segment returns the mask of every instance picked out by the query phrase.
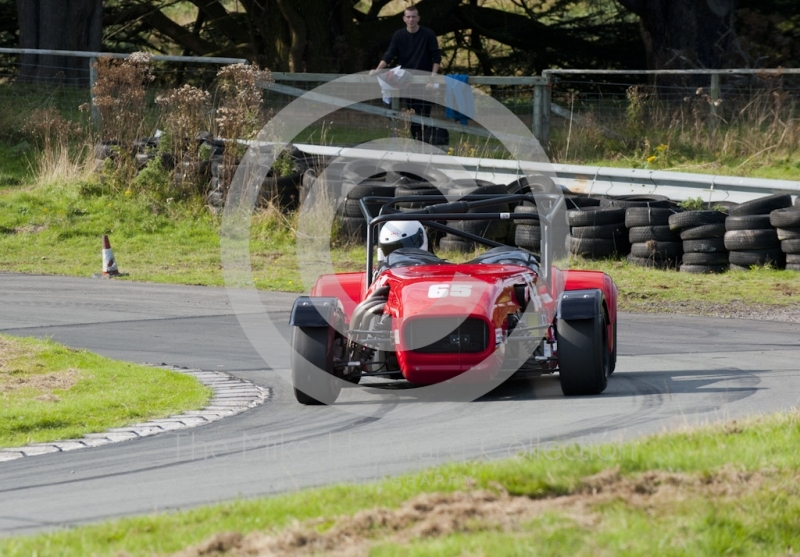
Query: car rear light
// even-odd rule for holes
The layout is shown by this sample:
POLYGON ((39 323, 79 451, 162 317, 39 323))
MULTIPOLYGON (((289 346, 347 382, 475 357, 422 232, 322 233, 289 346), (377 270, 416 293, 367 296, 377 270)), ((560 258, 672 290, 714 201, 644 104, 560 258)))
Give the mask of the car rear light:
POLYGON ((461 317, 439 317, 435 318, 421 318, 410 320, 405 324, 403 337, 405 346, 415 353, 430 354, 476 353, 485 351, 489 344, 489 327, 482 319, 470 317, 465 319, 461 317))

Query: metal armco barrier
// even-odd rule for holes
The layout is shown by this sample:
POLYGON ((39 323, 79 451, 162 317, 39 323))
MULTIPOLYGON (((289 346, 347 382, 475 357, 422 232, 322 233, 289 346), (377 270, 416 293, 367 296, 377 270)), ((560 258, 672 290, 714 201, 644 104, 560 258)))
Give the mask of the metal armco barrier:
POLYGON ((296 148, 309 155, 324 156, 328 158, 383 160, 389 162, 406 161, 432 165, 454 179, 461 178, 484 179, 495 183, 508 184, 522 175, 545 174, 572 193, 614 196, 638 194, 659 194, 678 201, 700 197, 704 201, 716 202, 721 201, 743 202, 767 195, 785 192, 800 197, 800 181, 764 179, 651 170, 541 163, 521 161, 409 153, 357 148, 295 144, 296 148))

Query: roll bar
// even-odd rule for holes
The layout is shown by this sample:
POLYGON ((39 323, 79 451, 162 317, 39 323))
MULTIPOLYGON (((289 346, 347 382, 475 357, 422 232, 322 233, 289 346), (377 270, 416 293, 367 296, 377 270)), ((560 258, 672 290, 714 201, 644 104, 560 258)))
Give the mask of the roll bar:
POLYGON ((405 196, 401 198, 378 196, 368 196, 359 200, 359 205, 367 223, 366 289, 372 284, 374 263, 373 248, 377 245, 375 231, 379 225, 389 221, 419 221, 430 227, 491 247, 499 247, 505 244, 450 227, 437 221, 460 220, 539 220, 542 227, 541 269, 543 278, 549 285, 552 263, 551 235, 552 231, 552 220, 556 213, 564 202, 562 194, 510 194, 506 195, 488 194, 467 195, 454 202, 436 203, 420 209, 406 212, 401 212, 394 207, 398 202, 431 202, 430 196, 405 196), (512 213, 508 212, 488 213, 468 213, 472 209, 502 204, 518 201, 531 201, 539 208, 539 213, 512 213), (367 203, 384 202, 378 215, 373 217, 367 203))

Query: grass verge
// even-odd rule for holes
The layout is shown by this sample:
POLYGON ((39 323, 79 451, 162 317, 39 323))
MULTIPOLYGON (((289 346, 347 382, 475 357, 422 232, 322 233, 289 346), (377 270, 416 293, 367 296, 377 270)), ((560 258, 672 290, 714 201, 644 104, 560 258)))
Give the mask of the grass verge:
POLYGON ((618 308, 624 311, 646 312, 663 311, 665 305, 686 303, 686 310, 698 309, 701 304, 722 305, 735 303, 745 306, 774 306, 783 307, 800 306, 800 291, 796 287, 799 276, 797 272, 767 268, 754 268, 746 272, 733 271, 720 274, 697 275, 677 272, 673 270, 656 270, 629 264, 624 260, 606 260, 594 261, 578 258, 570 263, 570 268, 605 271, 615 280, 620 293, 618 308))
MULTIPOLYGON (((101 234, 109 234, 121 270, 130 273, 130 280, 180 284, 224 285, 219 248, 219 217, 212 216, 198 200, 171 204, 159 203, 142 195, 132 197, 90 194, 91 183, 67 186, 30 187, 0 195, 0 266, 4 271, 81 276, 90 276, 100 270, 101 234)), ((716 275, 697 275, 641 268, 616 260, 595 261, 575 260, 569 266, 605 271, 613 277, 620 289, 620 308, 629 311, 651 311, 661 303, 702 300, 714 303, 738 302, 751 305, 796 305, 800 300, 800 293, 793 285, 797 278, 797 272, 765 269, 716 275)), ((298 268, 294 231, 297 217, 283 215, 272 207, 254 215, 251 230, 251 259, 255 284, 258 289, 301 292, 304 288, 298 268)), ((332 249, 334 270, 361 270, 365 256, 360 247, 338 245, 332 249)))
MULTIPOLYGON (((120 270, 129 273, 129 280, 165 283, 220 286, 224 284, 219 243, 220 217, 212 215, 198 197, 174 203, 154 199, 143 193, 115 195, 100 192, 97 185, 89 180, 64 184, 54 183, 37 186, 22 186, 0 191, 0 269, 9 272, 79 276, 89 277, 101 270, 101 239, 103 234, 109 235, 120 270)), ((303 288, 298 269, 295 240, 296 215, 283 215, 274 206, 255 212, 251 227, 251 260, 256 287, 263 289, 301 292, 303 288)), ((363 250, 345 246, 332 251, 335 270, 362 269, 365 258, 363 250)))
POLYGON ((696 153, 676 161, 672 161, 667 164, 646 162, 646 153, 637 155, 623 156, 618 156, 614 158, 592 159, 576 161, 567 161, 553 160, 554 163, 571 164, 594 166, 655 170, 742 177, 797 181, 800 174, 800 161, 796 153, 786 153, 775 155, 766 155, 755 158, 747 156, 732 157, 722 161, 718 157, 696 153))
MULTIPOLYGON (((49 182, 0 188, 0 268, 5 271, 78 276, 90 276, 101 269, 101 235, 109 234, 120 270, 130 274, 127 280, 219 286, 224 284, 219 245, 220 217, 212 215, 198 197, 173 202, 152 197, 144 191, 115 194, 105 192, 93 177, 61 183, 54 178, 49 182)), ((671 303, 685 303, 684 311, 692 312, 696 300, 714 304, 737 303, 746 306, 791 306, 800 303, 800 293, 792 286, 797 279, 797 272, 761 269, 745 273, 728 273, 720 275, 697 275, 641 268, 617 260, 595 261, 575 260, 569 267, 603 270, 612 276, 620 288, 620 308, 629 311, 652 311, 671 303)), ((250 233, 250 250, 254 284, 258 289, 301 292, 312 286, 302 282, 299 270, 295 233, 298 223, 297 214, 285 215, 272 206, 254 213, 250 233)), ((366 258, 362 247, 339 243, 333 245, 331 252, 334 271, 362 270, 366 258)))
POLYGON ((153 555, 183 550, 181 555, 200 555, 211 546, 237 554, 282 554, 459 555, 469 554, 490 555, 713 555, 790 554, 800 543, 796 520, 800 510, 800 456, 794 448, 800 443, 800 413, 794 411, 644 438, 631 443, 594 446, 556 445, 532 446, 515 458, 498 461, 458 463, 368 484, 340 485, 275 497, 239 501, 177 513, 128 518, 72 530, 0 540, 2 555, 153 555))
POLYGON ((116 361, 82 350, 74 350, 50 341, 0 336, 0 448, 81 437, 86 434, 202 407, 210 399, 210 390, 189 376, 165 370, 116 361))

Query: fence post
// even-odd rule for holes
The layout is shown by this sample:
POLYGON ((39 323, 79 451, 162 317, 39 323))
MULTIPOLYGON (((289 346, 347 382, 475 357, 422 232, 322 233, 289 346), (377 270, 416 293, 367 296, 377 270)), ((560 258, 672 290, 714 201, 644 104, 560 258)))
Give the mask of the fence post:
POLYGON ((532 130, 536 139, 541 141, 542 133, 542 120, 543 86, 542 84, 534 84, 533 107, 533 115, 532 130))
POLYGON ((551 106, 552 84, 552 78, 548 75, 546 84, 543 91, 542 116, 542 136, 539 141, 543 148, 547 149, 550 139, 551 106))
POLYGON ((89 57, 89 76, 90 98, 90 107, 91 121, 94 128, 96 130, 100 129, 101 119, 99 110, 95 103, 95 97, 94 90, 97 79, 97 57, 89 57))
POLYGON ((720 74, 714 72, 711 76, 710 95, 711 99, 710 110, 710 129, 712 133, 716 131, 718 120, 718 114, 717 105, 720 98, 720 74))
MULTIPOLYGON (((400 119, 393 117, 391 121, 392 125, 392 137, 398 137, 400 132, 400 128, 402 124, 400 119)), ((391 110, 396 112, 400 112, 400 102, 399 97, 393 95, 391 98, 391 110)))

